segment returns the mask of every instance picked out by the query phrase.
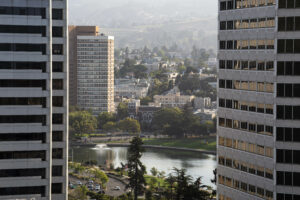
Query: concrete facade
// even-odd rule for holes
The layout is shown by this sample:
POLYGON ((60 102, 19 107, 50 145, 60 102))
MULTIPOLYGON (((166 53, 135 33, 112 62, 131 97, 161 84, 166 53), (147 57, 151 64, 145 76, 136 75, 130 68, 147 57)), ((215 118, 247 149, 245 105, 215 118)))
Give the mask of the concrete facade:
POLYGON ((102 34, 98 36, 77 36, 77 60, 78 64, 77 73, 77 102, 79 107, 83 109, 87 110, 91 109, 94 115, 97 115, 102 112, 115 112, 114 101, 114 36, 106 36, 102 34))
POLYGON ((219 32, 218 36, 219 44, 218 58, 219 62, 218 93, 218 130, 217 149, 218 169, 217 200, 259 200, 264 199, 293 200, 300 199, 300 184, 298 180, 300 173, 300 162, 296 159, 299 155, 300 145, 298 138, 300 125, 298 116, 300 103, 298 86, 300 82, 298 70, 300 66, 299 48, 300 42, 300 34, 299 30, 300 24, 300 1, 271 0, 255 1, 237 0, 233 1, 219 0, 219 32), (293 68, 290 74, 290 64, 293 68))
POLYGON ((67 0, 28 0, 24 1, 0 0, 0 7, 0 106, 0 199, 52 200, 67 200, 68 178, 68 104, 68 59, 67 0))

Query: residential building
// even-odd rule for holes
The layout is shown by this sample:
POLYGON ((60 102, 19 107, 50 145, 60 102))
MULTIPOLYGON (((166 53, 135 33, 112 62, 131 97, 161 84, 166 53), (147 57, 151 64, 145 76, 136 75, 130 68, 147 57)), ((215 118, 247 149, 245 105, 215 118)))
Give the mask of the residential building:
POLYGON ((67 200, 68 178, 68 81, 68 55, 67 4, 66 0, 55 0, 51 1, 39 0, 18 1, 6 0, 1 0, 0 5, 0 111, 0 199, 45 200, 67 200))
POLYGON ((142 98, 147 96, 150 85, 150 84, 147 80, 133 79, 117 79, 115 82, 115 96, 118 97, 137 98, 142 98))
POLYGON ((195 97, 194 102, 194 108, 199 109, 210 108, 211 106, 211 98, 207 97, 195 97))
POLYGON ((270 199, 285 200, 289 199, 293 200, 300 199, 300 145, 299 141, 300 131, 300 80, 300 4, 300 0, 262 0, 258 1, 234 0, 219 0, 219 50, 218 57, 219 61, 218 116, 218 145, 217 149, 218 159, 218 176, 217 191, 219 200, 255 200, 270 199))
POLYGON ((199 116, 201 120, 202 121, 206 121, 213 120, 216 116, 217 110, 215 109, 199 109, 195 112, 194 113, 194 114, 199 116))
POLYGON ((98 36, 100 31, 98 26, 75 26, 73 25, 68 27, 69 29, 69 101, 70 105, 75 106, 77 105, 77 69, 78 65, 77 60, 77 36, 98 36))
POLYGON ((87 110, 91 110, 95 116, 102 112, 115 112, 114 101, 114 37, 102 34, 98 36, 77 36, 77 85, 77 103, 80 108, 87 110))
POLYGON ((163 95, 155 95, 154 98, 154 102, 156 103, 160 103, 162 107, 177 107, 182 108, 187 104, 191 104, 195 96, 191 95, 181 95, 180 92, 175 92, 177 93, 170 93, 163 95))
POLYGON ((140 105, 140 100, 131 99, 128 103, 128 108, 129 116, 130 118, 138 120, 140 123, 151 124, 152 120, 154 116, 154 113, 160 110, 161 110, 161 104, 153 103, 149 103, 149 105, 140 105))

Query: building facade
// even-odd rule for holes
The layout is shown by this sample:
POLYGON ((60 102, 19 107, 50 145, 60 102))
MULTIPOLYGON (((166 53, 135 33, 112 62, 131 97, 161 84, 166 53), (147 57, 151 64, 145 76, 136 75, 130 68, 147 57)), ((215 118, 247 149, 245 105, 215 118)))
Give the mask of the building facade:
POLYGON ((219 200, 260 200, 264 199, 293 200, 300 199, 300 139, 300 98, 300 0, 219 0, 219 50, 218 57, 219 61, 218 104, 218 145, 217 149, 218 157, 218 178, 217 191, 219 200))
POLYGON ((97 115, 102 112, 115 112, 114 101, 114 37, 102 35, 96 36, 77 36, 77 82, 77 103, 80 108, 87 110, 92 110, 93 114, 97 115))
POLYGON ((97 26, 75 26, 73 25, 68 27, 69 31, 69 102, 71 106, 76 106, 77 104, 77 36, 95 36, 99 35, 99 27, 97 26))
POLYGON ((192 96, 186 95, 181 95, 180 92, 175 92, 177 93, 170 93, 163 95, 155 95, 154 98, 154 102, 160 104, 161 104, 162 107, 175 107, 182 108, 187 104, 192 104, 193 99, 194 101, 195 96, 191 95, 192 96))
POLYGON ((67 165, 68 151, 68 65, 67 39, 68 35, 67 26, 67 0, 29 0, 23 1, 1 0, 0 5, 0 131, 0 199, 49 200, 67 200, 68 178, 68 169, 67 165))

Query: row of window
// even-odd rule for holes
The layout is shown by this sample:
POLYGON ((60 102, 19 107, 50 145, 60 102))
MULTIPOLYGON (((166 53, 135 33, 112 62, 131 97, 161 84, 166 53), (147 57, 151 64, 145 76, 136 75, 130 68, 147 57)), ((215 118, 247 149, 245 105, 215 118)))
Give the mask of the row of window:
POLYGON ((32 186, 30 187, 16 187, 0 188, 0 196, 20 195, 42 195, 40 196, 45 197, 45 193, 46 189, 45 186, 32 186))
POLYGON ((277 185, 281 185, 294 186, 300 186, 300 173, 296 172, 291 172, 277 171, 277 185))
POLYGON ((242 162, 237 160, 233 160, 230 158, 224 158, 223 156, 219 156, 218 164, 238 170, 255 175, 263 177, 270 179, 273 179, 273 170, 270 170, 270 169, 258 166, 248 163, 242 162))
MULTIPOLYGON (((15 141, 42 141, 42 143, 46 143, 46 133, 11 133, 7 134, 0 134, 0 141, 8 141, 6 142, 15 141)), ((61 131, 53 131, 52 134, 52 141, 55 142, 59 142, 63 141, 63 132, 61 131)))
POLYGON ((279 83, 281 84, 277 84, 277 97, 300 97, 300 84, 295 84, 279 83))
POLYGON ((254 132, 260 134, 272 136, 273 134, 273 127, 271 126, 267 126, 267 125, 251 123, 237 120, 227 119, 219 117, 219 126, 228 128, 239 129, 245 131, 254 132))
POLYGON ((1 6, 0 9, 0 15, 19 15, 36 16, 41 16, 44 20, 46 17, 46 8, 41 8, 23 7, 7 7, 1 6))
POLYGON ((44 90, 46 90, 46 80, 0 80, 0 87, 20 87, 24 88, 29 87, 36 87, 40 88, 40 87, 44 90))
POLYGON ((45 179, 46 175, 46 171, 45 168, 37 168, 33 169, 10 169, 0 170, 0 176, 1 178, 8 177, 30 177, 39 176, 43 178, 41 179, 45 179))
POLYGON ((265 28, 271 28, 275 27, 275 18, 254 18, 250 19, 235 20, 225 21, 221 21, 220 24, 220 30, 233 30, 246 29, 265 28))
MULTIPOLYGON (((32 26, 12 25, 0 25, 0 33, 11 33, 28 34, 41 34, 44 38, 46 35, 46 26, 32 26)), ((54 27, 53 28, 54 30, 54 27)))
POLYGON ((274 49, 274 40, 230 40, 226 41, 222 40, 221 42, 220 40, 220 49, 223 50, 227 49, 228 50, 249 50, 247 49, 253 50, 258 49, 262 50, 267 49, 274 49))
POLYGON ((300 151, 298 150, 287 150, 277 149, 276 152, 276 161, 277 163, 292 164, 300 164, 300 151))
POLYGON ((278 20, 278 31, 300 31, 300 17, 279 17, 278 20))
POLYGON ((286 76, 299 76, 300 74, 300 62, 288 62, 290 61, 286 62, 281 61, 277 62, 277 75, 279 76, 281 75, 286 76))
POLYGON ((44 56, 46 53, 46 44, 24 44, 6 43, 1 43, 0 46, 0 51, 8 51, 25 52, 41 52, 44 56))
MULTIPOLYGON (((23 106, 32 105, 42 105, 43 108, 47 107, 46 106, 46 98, 0 98, 0 105, 5 105, 9 106, 10 105, 25 105, 23 106)), ((53 96, 52 99, 52 105, 56 107, 63 107, 63 96, 53 96)))
MULTIPOLYGON (((46 72, 46 62, 10 62, 0 61, 0 69, 4 69, 21 70, 42 70, 42 72, 46 72)), ((52 72, 63 72, 63 62, 52 62, 52 72)))
POLYGON ((239 90, 253 91, 260 92, 273 93, 274 89, 273 83, 249 81, 230 80, 219 79, 219 88, 239 90))
POLYGON ((280 200, 299 200, 300 199, 300 195, 289 194, 277 193, 277 199, 280 200))
POLYGON ((300 142, 300 128, 293 128, 281 127, 277 127, 276 135, 276 139, 277 141, 290 142, 300 142))
POLYGON ((267 6, 271 6, 276 4, 276 0, 228 0, 226 1, 221 1, 220 4, 220 9, 221 11, 225 10, 240 9, 247 8, 260 7, 267 6))
POLYGON ((281 105, 277 105, 277 119, 284 120, 300 120, 300 106, 293 106, 281 105))
POLYGON ((277 53, 279 54, 284 53, 288 53, 286 54, 290 53, 291 54, 296 53, 300 53, 300 39, 278 39, 278 44, 277 53))
POLYGON ((219 175, 218 177, 219 179, 219 184, 225 185, 225 186, 233 188, 239 190, 243 192, 249 193, 249 194, 258 196, 267 200, 272 200, 273 198, 273 192, 266 190, 257 186, 256 186, 240 181, 227 177, 219 175))
POLYGON ((44 97, 33 97, 31 98, 0 98, 0 105, 42 105, 44 109, 46 106, 46 98, 44 97))
POLYGON ((220 69, 224 69, 243 70, 249 70, 266 71, 274 71, 274 62, 272 61, 247 61, 229 60, 220 60, 219 63, 219 67, 220 69))
POLYGON ((235 139, 222 137, 220 135, 219 140, 219 145, 222 146, 235 149, 242 151, 244 151, 255 154, 268 157, 273 158, 273 149, 270 147, 266 147, 261 145, 249 143, 244 141, 236 140, 235 139))
MULTIPOLYGON (((2 115, 0 117, 0 123, 41 123, 44 127, 46 124, 46 116, 44 115, 25 115, 27 116, 19 115, 15 116, 11 115, 8 116, 2 115)), ((55 124, 63 124, 63 114, 53 114, 52 117, 52 123, 55 124)))
POLYGON ((46 124, 46 116, 44 115, 15 115, 17 116, 12 115, 8 116, 2 115, 0 117, 0 123, 41 123, 44 127, 46 124))
POLYGON ((241 101, 228 99, 224 99, 220 98, 219 101, 219 107, 234 109, 246 111, 262 113, 269 114, 273 114, 273 105, 271 104, 262 104, 251 102, 241 101))
POLYGON ((45 161, 46 159, 46 151, 14 151, 10 152, 0 152, 0 159, 42 159, 42 161, 45 161))
POLYGON ((291 9, 296 8, 300 8, 300 0, 279 0, 279 6, 278 6, 281 10, 281 8, 284 9, 286 8, 291 9))
POLYGON ((17 141, 42 141, 42 143, 46 143, 46 133, 10 133, 8 134, 0 134, 0 141, 4 142, 17 141))

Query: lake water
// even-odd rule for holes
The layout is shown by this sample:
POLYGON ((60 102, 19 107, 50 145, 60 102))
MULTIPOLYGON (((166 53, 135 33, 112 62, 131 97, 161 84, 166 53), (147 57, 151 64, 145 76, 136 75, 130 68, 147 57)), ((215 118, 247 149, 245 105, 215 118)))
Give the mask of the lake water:
MULTIPOLYGON (((164 150, 146 149, 146 151, 143 155, 141 160, 146 167, 148 174, 152 166, 156 168, 160 171, 165 171, 167 175, 173 171, 171 170, 175 167, 180 169, 183 168, 187 170, 187 174, 191 176, 195 179, 201 176, 204 184, 213 186, 210 181, 213 177, 213 171, 216 167, 215 156, 206 154, 190 152, 185 152, 170 150, 164 150)), ((127 152, 127 148, 121 147, 115 147, 109 148, 104 145, 98 145, 94 148, 82 147, 73 147, 70 152, 70 158, 73 152, 73 162, 84 162, 90 160, 97 160, 98 165, 108 165, 113 164, 114 167, 119 167, 121 162, 126 164, 127 152)))

